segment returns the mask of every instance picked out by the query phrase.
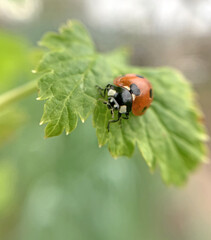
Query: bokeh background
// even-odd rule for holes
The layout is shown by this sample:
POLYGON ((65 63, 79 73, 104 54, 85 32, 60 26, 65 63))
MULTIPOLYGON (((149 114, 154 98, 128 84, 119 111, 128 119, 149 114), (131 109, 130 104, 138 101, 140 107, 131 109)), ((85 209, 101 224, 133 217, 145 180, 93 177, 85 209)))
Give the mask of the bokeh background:
MULTIPOLYGON (((61 136, 47 140, 43 140, 43 127, 39 126, 43 106, 35 100, 36 95, 32 95, 1 114, 0 123, 1 136, 0 145, 0 239, 5 240, 90 240, 161 240, 165 239, 196 240, 211 240, 211 167, 209 163, 203 165, 191 175, 187 184, 179 188, 165 186, 157 172, 151 174, 137 151, 132 159, 122 158, 116 160, 112 159, 106 148, 99 149, 91 117, 85 124, 81 124, 70 136, 61 136), (6 129, 10 118, 10 129, 6 129), (11 131, 17 128, 16 132, 10 135, 11 131)), ((36 43, 46 31, 55 30, 68 19, 77 19, 82 21, 90 31, 99 51, 108 51, 120 46, 127 46, 131 51, 131 63, 142 66, 170 66, 180 69, 193 85, 198 95, 197 97, 205 115, 205 121, 209 133, 211 128, 211 11, 211 0, 59 0, 0 0, 0 93, 31 79, 30 71, 37 56, 31 49, 36 49, 36 43)))

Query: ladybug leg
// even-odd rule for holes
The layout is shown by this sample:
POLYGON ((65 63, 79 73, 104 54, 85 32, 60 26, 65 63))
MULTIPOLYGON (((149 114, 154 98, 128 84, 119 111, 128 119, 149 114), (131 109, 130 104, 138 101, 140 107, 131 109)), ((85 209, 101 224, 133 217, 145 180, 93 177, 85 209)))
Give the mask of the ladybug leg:
POLYGON ((99 98, 98 100, 103 102, 103 104, 109 105, 109 102, 107 101, 104 100, 106 99, 99 98))
POLYGON ((110 89, 111 85, 112 84, 107 84, 104 90, 104 94, 103 92, 105 98, 106 95, 106 91, 108 91, 110 89))
POLYGON ((105 98, 106 94, 106 92, 110 89, 111 85, 112 84, 107 84, 105 88, 101 88, 101 87, 97 85, 95 86, 97 89, 100 95, 104 98, 105 98))
POLYGON ((125 117, 122 117, 122 119, 129 119, 129 113, 125 113, 125 117))
POLYGON ((120 127, 122 127, 122 119, 127 119, 125 120, 129 119, 129 113, 125 113, 125 117, 124 118, 122 114, 121 113, 120 120, 120 127))
POLYGON ((108 101, 103 100, 105 99, 99 98, 98 100, 103 102, 103 104, 107 105, 108 108, 111 109, 112 118, 114 118, 114 110, 108 101))
POLYGON ((120 119, 121 118, 121 114, 119 112, 118 115, 118 119, 113 120, 109 120, 108 123, 107 128, 109 133, 110 128, 110 124, 113 123, 118 122, 120 119))
POLYGON ((105 92, 106 88, 104 89, 97 85, 94 87, 96 87, 98 91, 102 98, 103 97, 104 99, 105 95, 106 91, 105 92))
POLYGON ((112 107, 111 111, 112 119, 114 118, 114 109, 112 107))

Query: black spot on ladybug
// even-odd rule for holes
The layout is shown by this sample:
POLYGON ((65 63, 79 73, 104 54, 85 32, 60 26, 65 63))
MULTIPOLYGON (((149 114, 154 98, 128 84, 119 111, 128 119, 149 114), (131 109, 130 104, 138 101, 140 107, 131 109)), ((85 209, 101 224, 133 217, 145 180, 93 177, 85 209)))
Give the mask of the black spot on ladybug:
POLYGON ((145 106, 142 111, 143 112, 148 108, 145 106))
POLYGON ((135 75, 140 78, 144 78, 144 77, 140 75, 135 75))
POLYGON ((136 84, 131 84, 130 87, 130 92, 135 95, 138 96, 140 95, 140 89, 138 88, 136 84))
POLYGON ((149 92, 150 96, 151 99, 153 95, 152 92, 152 87, 149 92))

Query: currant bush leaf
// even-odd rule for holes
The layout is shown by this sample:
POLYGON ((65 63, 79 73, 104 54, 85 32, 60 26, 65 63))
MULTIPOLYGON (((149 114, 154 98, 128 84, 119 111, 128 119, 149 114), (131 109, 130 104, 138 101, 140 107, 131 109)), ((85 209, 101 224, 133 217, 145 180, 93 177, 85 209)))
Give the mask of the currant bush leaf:
POLYGON ((52 50, 46 54, 42 60, 37 71, 43 74, 39 81, 39 88, 40 90, 38 99, 47 101, 44 108, 44 113, 41 120, 41 123, 47 123, 47 126, 45 130, 45 136, 48 137, 59 135, 65 130, 68 135, 77 125, 78 118, 79 116, 83 123, 91 113, 92 113, 96 103, 97 94, 95 85, 99 83, 108 81, 109 74, 110 70, 106 66, 105 60, 101 55, 97 54, 94 48, 93 43, 84 27, 79 22, 70 22, 62 28, 59 34, 53 33, 47 34, 43 39, 40 44, 52 50))
POLYGON ((198 164, 204 160, 206 151, 204 143, 206 136, 204 128, 201 122, 201 114, 196 105, 191 87, 181 74, 176 71, 169 68, 157 68, 159 69, 133 67, 128 65, 128 55, 125 51, 117 50, 108 54, 100 54, 96 52, 92 41, 86 29, 78 22, 73 21, 62 27, 59 33, 49 33, 41 40, 41 45, 47 47, 49 50, 44 56, 38 68, 38 72, 42 75, 39 81, 39 95, 38 99, 45 100, 44 112, 40 123, 46 123, 45 136, 50 137, 61 134, 65 130, 67 134, 74 130, 77 125, 78 117, 84 122, 93 112, 93 124, 96 129, 99 146, 107 145, 113 157, 126 156, 131 157, 136 145, 149 166, 153 171, 157 165, 161 172, 163 178, 166 183, 181 184, 186 180, 189 172, 195 168, 198 164), (126 73, 134 73, 142 75, 149 79, 153 87, 154 96, 154 100, 152 105, 143 116, 139 117, 130 114, 130 120, 122 120, 122 125, 116 123, 111 125, 110 132, 107 131, 108 120, 111 119, 111 113, 102 102, 95 86, 98 85, 103 88, 109 83, 112 83, 113 78, 126 73))
POLYGON ((155 166, 159 166, 163 178, 166 183, 182 184, 186 180, 188 173, 196 167, 199 163, 205 159, 205 154, 206 150, 204 142, 207 138, 203 127, 201 123, 201 115, 196 108, 191 87, 177 71, 167 68, 156 69, 127 67, 126 72, 124 67, 119 73, 119 75, 133 72, 146 77, 152 84, 154 92, 154 99, 150 108, 146 111, 145 115, 138 117, 130 115, 130 119, 126 121, 122 120, 122 125, 116 124, 112 124, 110 128, 110 132, 106 131, 107 121, 112 118, 110 112, 99 100, 94 113, 94 126, 96 126, 99 145, 101 146, 107 143, 109 150, 114 157, 123 156, 131 157, 136 144, 151 170, 153 170, 155 166))

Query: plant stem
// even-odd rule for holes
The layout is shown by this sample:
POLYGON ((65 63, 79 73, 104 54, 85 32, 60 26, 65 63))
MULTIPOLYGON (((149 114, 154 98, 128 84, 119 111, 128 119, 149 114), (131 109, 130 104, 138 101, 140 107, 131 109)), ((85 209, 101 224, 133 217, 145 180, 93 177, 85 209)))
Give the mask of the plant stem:
POLYGON ((10 104, 16 102, 16 101, 21 99, 27 96, 32 94, 32 93, 36 92, 37 88, 37 80, 34 80, 30 82, 18 87, 0 95, 0 109, 4 108, 10 104))

